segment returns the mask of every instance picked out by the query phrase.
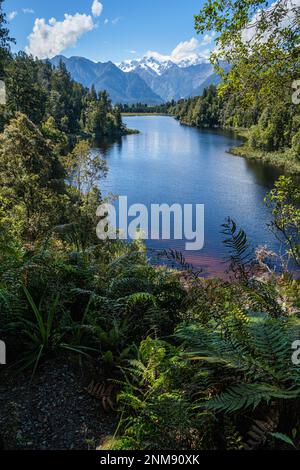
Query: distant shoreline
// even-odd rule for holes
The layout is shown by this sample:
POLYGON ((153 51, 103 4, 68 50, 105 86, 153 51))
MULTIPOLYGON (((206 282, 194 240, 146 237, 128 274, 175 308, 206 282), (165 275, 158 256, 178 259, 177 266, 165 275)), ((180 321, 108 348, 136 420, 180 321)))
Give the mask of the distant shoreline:
POLYGON ((124 117, 144 116, 170 116, 169 114, 165 113, 140 113, 136 112, 134 113, 122 113, 120 114, 124 117))

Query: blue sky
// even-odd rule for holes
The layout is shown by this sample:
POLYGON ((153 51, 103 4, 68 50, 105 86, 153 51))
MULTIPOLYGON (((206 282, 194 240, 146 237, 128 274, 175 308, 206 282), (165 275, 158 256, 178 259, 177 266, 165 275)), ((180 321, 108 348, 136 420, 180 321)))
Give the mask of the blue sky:
POLYGON ((8 15, 11 34, 18 41, 15 50, 24 49, 41 58, 61 53, 67 56, 76 55, 83 56, 95 61, 108 61, 119 62, 125 59, 138 58, 151 51, 167 56, 178 57, 182 58, 186 55, 197 52, 207 54, 209 49, 212 45, 212 40, 208 35, 204 38, 195 34, 193 15, 199 12, 204 0, 47 0, 5 0, 4 9, 8 15))

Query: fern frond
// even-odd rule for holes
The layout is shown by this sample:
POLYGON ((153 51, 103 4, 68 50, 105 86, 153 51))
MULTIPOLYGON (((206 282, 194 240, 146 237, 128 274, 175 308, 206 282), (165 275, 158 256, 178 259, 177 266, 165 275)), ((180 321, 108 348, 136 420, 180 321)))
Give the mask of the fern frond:
POLYGON ((288 391, 272 385, 266 384, 253 383, 251 384, 242 384, 231 387, 225 392, 211 399, 205 404, 205 408, 219 412, 230 413, 251 408, 256 409, 261 402, 269 403, 273 399, 293 399, 300 396, 300 390, 294 391, 288 391))
POLYGON ((226 236, 225 240, 223 242, 229 252, 227 260, 229 263, 229 271, 233 272, 235 278, 246 284, 248 283, 253 263, 253 250, 251 250, 246 234, 243 229, 238 230, 236 223, 229 217, 226 222, 222 226, 223 229, 221 233, 226 236))

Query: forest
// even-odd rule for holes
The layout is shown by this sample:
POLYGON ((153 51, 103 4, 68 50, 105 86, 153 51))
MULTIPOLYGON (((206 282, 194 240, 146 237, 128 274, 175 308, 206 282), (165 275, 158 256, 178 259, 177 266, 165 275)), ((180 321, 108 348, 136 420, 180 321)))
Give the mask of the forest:
POLYGON ((175 102, 173 101, 174 102, 169 102, 159 105, 154 106, 146 104, 147 103, 138 103, 130 105, 126 104, 122 104, 118 105, 119 108, 122 114, 169 114, 171 106, 175 106, 175 102))
MULTIPOLYGON (((72 400, 72 427, 77 426, 72 444, 77 449, 123 450, 300 450, 300 280, 300 187, 292 176, 282 175, 264 200, 273 215, 270 229, 283 247, 282 253, 274 253, 263 246, 255 249, 238 222, 229 218, 219 222, 226 254, 224 278, 208 278, 185 261, 183 255, 174 251, 161 251, 159 266, 149 262, 149 255, 143 241, 99 240, 96 236, 96 209, 102 201, 101 183, 108 170, 105 160, 92 150, 94 140, 121 136, 129 132, 123 124, 121 113, 149 111, 141 105, 135 107, 113 106, 105 91, 88 90, 72 80, 62 62, 56 70, 46 61, 39 61, 24 53, 12 54, 10 36, 0 0, 0 79, 6 83, 7 101, 0 109, 0 339, 6 343, 8 368, 0 366, 0 432, 2 445, 8 449, 70 448, 70 444, 52 441, 56 432, 47 431, 47 405, 54 417, 62 413, 64 427, 69 417, 51 404, 64 380, 56 370, 75 370, 72 382, 65 379, 63 403, 72 400), (31 419, 20 431, 21 422, 28 410, 14 404, 16 394, 25 392, 21 386, 48 388, 47 380, 56 380, 55 394, 36 401, 32 407, 42 418, 36 428, 30 428, 31 419), (95 418, 82 410, 83 395, 98 401, 109 424, 108 430, 96 429, 93 436, 81 430, 82 420, 91 421, 95 418), (76 396, 72 396, 79 380, 85 382, 76 396)), ((255 25, 259 33, 271 32, 265 41, 251 44, 251 53, 241 42, 242 30, 264 1, 214 2, 208 0, 194 22, 197 32, 215 30, 219 33, 219 47, 233 66, 218 89, 211 87, 200 97, 171 104, 172 113, 185 124, 201 127, 223 127, 248 129, 247 149, 279 155, 297 168, 300 152, 299 107, 291 102, 291 84, 299 71, 299 10, 292 28, 280 28, 282 9, 265 16, 255 25), (236 46, 228 52, 227 44, 233 41, 236 46)))

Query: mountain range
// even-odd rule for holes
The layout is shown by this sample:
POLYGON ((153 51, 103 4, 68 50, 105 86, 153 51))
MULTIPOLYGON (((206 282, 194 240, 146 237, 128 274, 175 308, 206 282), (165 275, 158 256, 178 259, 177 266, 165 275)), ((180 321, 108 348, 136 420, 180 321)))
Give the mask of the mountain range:
POLYGON ((157 105, 167 101, 196 96, 203 92, 203 85, 207 86, 219 83, 219 77, 215 75, 212 65, 203 57, 199 56, 184 60, 176 63, 170 60, 165 60, 149 56, 136 60, 126 61, 116 65, 112 62, 96 63, 82 57, 73 57, 69 58, 59 55, 49 61, 56 67, 62 60, 74 80, 89 88, 94 85, 97 91, 106 89, 114 103, 126 103, 131 104, 139 102, 151 105, 157 105))

